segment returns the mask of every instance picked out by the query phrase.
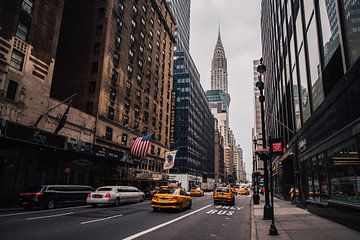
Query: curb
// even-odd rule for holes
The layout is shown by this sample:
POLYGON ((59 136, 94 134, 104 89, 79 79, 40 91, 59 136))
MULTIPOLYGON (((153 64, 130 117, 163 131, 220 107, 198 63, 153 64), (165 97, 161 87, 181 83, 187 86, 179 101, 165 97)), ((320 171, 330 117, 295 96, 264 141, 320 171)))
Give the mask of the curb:
POLYGON ((251 222, 250 233, 250 239, 253 240, 257 240, 257 234, 255 220, 254 209, 252 200, 251 198, 250 205, 250 218, 251 222))

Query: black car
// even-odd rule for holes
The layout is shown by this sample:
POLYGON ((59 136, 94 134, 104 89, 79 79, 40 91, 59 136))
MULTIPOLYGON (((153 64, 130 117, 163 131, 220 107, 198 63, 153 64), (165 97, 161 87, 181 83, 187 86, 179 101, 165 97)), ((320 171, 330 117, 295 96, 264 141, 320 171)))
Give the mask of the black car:
POLYGON ((20 193, 19 199, 21 206, 25 209, 31 209, 35 207, 44 207, 50 209, 57 207, 57 206, 85 204, 89 193, 94 191, 95 189, 89 186, 77 185, 41 185, 43 186, 33 187, 24 192, 20 193))

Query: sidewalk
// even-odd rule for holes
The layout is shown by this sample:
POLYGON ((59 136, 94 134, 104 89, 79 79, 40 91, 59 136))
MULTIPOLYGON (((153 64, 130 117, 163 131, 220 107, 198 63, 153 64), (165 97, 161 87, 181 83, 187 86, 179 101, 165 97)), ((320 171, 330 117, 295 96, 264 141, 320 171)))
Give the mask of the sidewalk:
POLYGON ((275 225, 278 231, 278 236, 270 236, 269 231, 271 220, 263 220, 263 215, 264 199, 261 199, 259 205, 252 205, 252 233, 251 240, 269 240, 267 239, 276 240, 289 240, 287 239, 296 240, 339 240, 337 239, 346 240, 351 240, 360 239, 360 232, 355 231, 339 224, 311 213, 304 209, 299 208, 289 202, 274 198, 275 225))

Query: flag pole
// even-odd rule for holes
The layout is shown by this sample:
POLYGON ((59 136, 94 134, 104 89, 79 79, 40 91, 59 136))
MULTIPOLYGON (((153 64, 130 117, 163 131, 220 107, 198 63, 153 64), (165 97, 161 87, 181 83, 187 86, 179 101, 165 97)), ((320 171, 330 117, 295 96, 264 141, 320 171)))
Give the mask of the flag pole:
POLYGON ((72 100, 77 94, 78 93, 74 93, 74 94, 67 98, 62 101, 54 106, 48 110, 42 113, 38 118, 35 123, 33 127, 36 128, 39 123, 45 114, 47 114, 51 111, 70 100, 72 100))

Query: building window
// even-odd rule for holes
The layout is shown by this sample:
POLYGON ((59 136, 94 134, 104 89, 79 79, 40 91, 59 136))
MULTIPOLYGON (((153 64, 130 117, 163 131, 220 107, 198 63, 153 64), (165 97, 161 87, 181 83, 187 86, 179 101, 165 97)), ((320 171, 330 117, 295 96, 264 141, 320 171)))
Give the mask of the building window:
POLYGON ((127 146, 127 142, 128 136, 127 134, 122 134, 121 145, 126 146, 127 146))
POLYGON ((28 26, 21 22, 19 22, 17 28, 16 33, 16 37, 17 37, 22 40, 25 41, 27 41, 28 36, 29 28, 28 26))
POLYGON ((130 95, 131 93, 131 84, 128 80, 126 83, 126 93, 130 95))
POLYGON ((133 28, 137 27, 136 26, 136 23, 133 19, 131 22, 133 28))
POLYGON ((146 92, 149 93, 150 93, 150 84, 148 83, 146 83, 146 92))
POLYGON ((139 101, 141 98, 141 91, 137 89, 136 92, 136 97, 139 101))
POLYGON ((300 82, 299 80, 300 86, 300 101, 302 108, 301 107, 302 113, 303 122, 304 124, 308 118, 309 120, 310 114, 311 116, 310 102, 309 91, 307 79, 306 64, 304 51, 304 47, 300 50, 299 57, 299 64, 300 82))
POLYGON ((33 0, 23 0, 22 4, 22 8, 26 13, 31 14, 32 14, 33 8, 33 0))
POLYGON ((134 12, 137 13, 137 8, 134 4, 133 7, 132 7, 134 12))
POLYGON ((146 97, 144 103, 146 108, 150 107, 149 106, 149 98, 146 97))
POLYGON ((126 109, 129 109, 130 107, 130 100, 127 98, 125 98, 124 103, 126 109))
POLYGON ((96 36, 100 36, 102 33, 103 25, 97 25, 96 28, 96 36))
POLYGON ((11 100, 15 101, 17 89, 18 87, 18 83, 14 81, 10 80, 8 86, 6 94, 6 98, 10 99, 11 100))
POLYGON ((92 94, 95 93, 96 87, 96 82, 94 81, 90 82, 89 81, 88 92, 88 93, 92 94))
POLYGON ((105 139, 109 141, 112 141, 113 129, 109 127, 106 127, 105 139))
POLYGON ((143 40, 145 37, 144 33, 142 32, 140 32, 140 35, 143 40))
POLYGON ((138 117, 140 112, 140 108, 137 104, 134 108, 134 113, 136 117, 138 117))
POLYGON ((148 12, 147 11, 147 9, 145 5, 143 5, 142 8, 144 13, 148 12))
POLYGON ((116 51, 114 51, 113 58, 113 62, 117 65, 119 65, 120 60, 120 56, 118 52, 116 51))
POLYGON ((115 40, 115 46, 118 50, 120 47, 121 39, 119 35, 116 35, 115 40))
POLYGON ((108 109, 108 114, 107 118, 110 120, 114 120, 114 116, 115 110, 113 107, 109 106, 108 109))
POLYGON ((24 60, 24 54, 14 49, 11 56, 10 66, 14 67, 16 69, 21 71, 23 66, 24 60))
POLYGON ((100 43, 95 43, 94 46, 93 53, 97 55, 98 54, 100 53, 100 45, 101 47, 100 43))
POLYGON ((124 126, 126 126, 128 124, 129 120, 128 116, 126 115, 124 115, 123 122, 124 126))
POLYGON ((142 82, 142 77, 139 75, 137 75, 137 82, 140 86, 142 82))
POLYGON ((143 122, 147 123, 148 121, 148 116, 149 116, 148 112, 144 112, 143 117, 143 122))
POLYGON ((94 74, 98 72, 98 62, 93 62, 91 65, 91 73, 94 74))
POLYGON ((138 129, 139 128, 139 124, 138 121, 134 121, 134 129, 138 129))
POLYGON ((141 20, 141 21, 144 26, 146 25, 146 23, 143 17, 141 20))
POLYGON ((130 38, 132 42, 133 44, 135 40, 135 38, 131 33, 130 38))
POLYGON ((111 81, 116 83, 118 80, 118 74, 116 70, 114 69, 112 69, 111 81))
POLYGON ((110 88, 110 91, 109 96, 110 100, 114 102, 116 99, 116 90, 114 88, 110 88))
POLYGON ((103 18, 105 15, 105 8, 99 8, 98 11, 98 18, 103 18))
POLYGON ((94 103, 92 102, 87 102, 86 107, 86 113, 88 114, 92 114, 93 112, 94 103))
POLYGON ((117 18, 117 26, 118 30, 121 30, 122 29, 123 23, 120 18, 117 18))

